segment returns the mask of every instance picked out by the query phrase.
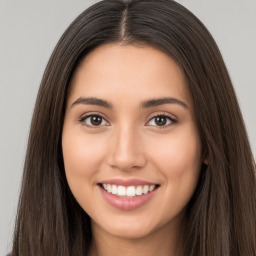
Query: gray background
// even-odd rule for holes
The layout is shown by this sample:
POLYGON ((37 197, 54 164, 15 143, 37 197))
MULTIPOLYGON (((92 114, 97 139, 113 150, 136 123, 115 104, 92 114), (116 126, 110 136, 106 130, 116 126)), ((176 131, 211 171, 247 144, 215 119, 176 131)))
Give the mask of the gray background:
MULTIPOLYGON (((96 1, 60 0, 29 0, 8 0, 0 1, 0 255, 4 255, 11 249, 11 242, 23 164, 31 117, 39 84, 49 57, 57 41, 70 22, 83 10, 96 1)), ((231 76, 237 94, 247 127, 254 155, 256 157, 256 84, 255 72, 256 62, 256 0, 178 0, 200 18, 212 33, 219 46, 231 76)))

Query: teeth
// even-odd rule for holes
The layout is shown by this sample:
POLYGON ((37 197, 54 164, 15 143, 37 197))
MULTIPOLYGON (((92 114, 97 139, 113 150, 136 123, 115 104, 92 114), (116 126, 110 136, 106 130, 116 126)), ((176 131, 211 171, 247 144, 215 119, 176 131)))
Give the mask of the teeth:
POLYGON ((145 185, 142 190, 143 194, 147 194, 149 190, 149 186, 147 185, 145 185))
POLYGON ((130 197, 136 196, 135 195, 135 187, 133 186, 129 186, 126 191, 126 195, 130 197))
POLYGON ((117 193, 117 195, 122 196, 126 196, 126 188, 123 186, 118 186, 117 193))
POLYGON ((118 190, 116 185, 112 185, 112 194, 116 195, 118 190))
POLYGON ((156 186, 157 185, 147 185, 131 186, 126 187, 124 186, 120 186, 108 184, 102 184, 103 188, 109 193, 122 197, 130 197, 141 196, 142 194, 146 194, 154 190, 156 186))
POLYGON ((155 186, 156 185, 151 185, 149 188, 149 190, 150 192, 154 190, 155 186))
POLYGON ((142 196, 142 186, 138 186, 136 189, 136 195, 140 196, 141 194, 142 196))
POLYGON ((112 186, 109 184, 107 184, 107 190, 110 194, 112 191, 112 186))

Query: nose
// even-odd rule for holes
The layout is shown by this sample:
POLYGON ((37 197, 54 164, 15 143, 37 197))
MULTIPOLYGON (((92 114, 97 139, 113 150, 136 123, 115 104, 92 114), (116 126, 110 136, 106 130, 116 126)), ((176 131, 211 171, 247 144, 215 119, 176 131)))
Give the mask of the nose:
POLYGON ((141 168, 146 165, 145 149, 144 149, 141 137, 137 131, 131 127, 127 125, 112 134, 110 141, 111 145, 109 149, 108 158, 108 163, 112 168, 116 168, 123 171, 130 171, 136 169, 141 168))

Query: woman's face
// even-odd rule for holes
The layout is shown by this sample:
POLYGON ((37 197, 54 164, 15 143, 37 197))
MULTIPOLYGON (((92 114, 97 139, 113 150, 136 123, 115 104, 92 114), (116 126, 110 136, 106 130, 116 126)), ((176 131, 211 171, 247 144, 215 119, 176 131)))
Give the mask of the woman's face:
POLYGON ((170 232, 170 230, 179 229, 184 215, 184 210, 194 191, 197 184, 201 163, 201 145, 195 120, 195 116, 192 99, 183 74, 180 69, 168 55, 154 48, 147 46, 125 46, 118 44, 109 44, 100 46, 88 54, 76 70, 71 83, 71 90, 68 96, 62 138, 62 145, 65 169, 67 180, 74 197, 91 218, 93 230, 97 230, 120 237, 137 238, 152 234, 157 231, 170 232))

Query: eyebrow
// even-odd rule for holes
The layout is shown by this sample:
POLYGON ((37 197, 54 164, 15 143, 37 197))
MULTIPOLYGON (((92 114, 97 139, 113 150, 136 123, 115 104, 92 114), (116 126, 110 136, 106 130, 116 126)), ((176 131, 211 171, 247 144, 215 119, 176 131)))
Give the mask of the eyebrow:
POLYGON ((141 104, 142 108, 148 108, 157 106, 165 104, 177 104, 185 108, 186 109, 188 109, 188 105, 186 104, 182 101, 178 99, 174 98, 167 97, 165 98, 153 99, 146 101, 141 104))
MULTIPOLYGON (((151 99, 143 102, 141 103, 141 107, 144 108, 148 108, 166 104, 177 104, 185 108, 186 109, 188 109, 188 105, 186 104, 182 101, 178 99, 174 98, 167 97, 165 98, 151 99)), ((76 101, 72 103, 71 107, 72 107, 79 104, 88 105, 94 105, 104 107, 108 109, 113 109, 113 105, 105 100, 94 97, 81 97, 76 100, 76 101)))
POLYGON ((110 109, 114 108, 112 107, 114 106, 110 103, 104 100, 98 98, 92 97, 87 98, 83 97, 81 97, 76 100, 76 101, 72 103, 71 107, 72 107, 79 104, 88 105, 94 105, 104 107, 110 109))

